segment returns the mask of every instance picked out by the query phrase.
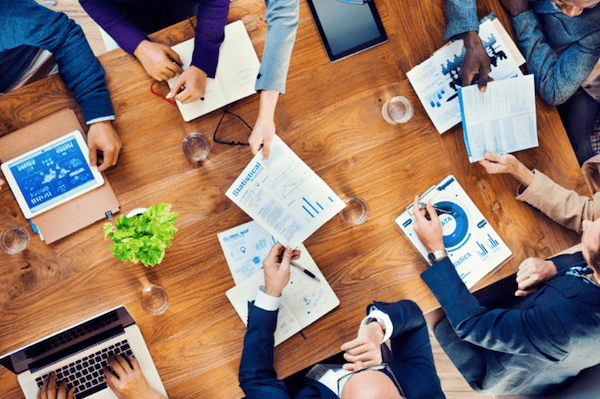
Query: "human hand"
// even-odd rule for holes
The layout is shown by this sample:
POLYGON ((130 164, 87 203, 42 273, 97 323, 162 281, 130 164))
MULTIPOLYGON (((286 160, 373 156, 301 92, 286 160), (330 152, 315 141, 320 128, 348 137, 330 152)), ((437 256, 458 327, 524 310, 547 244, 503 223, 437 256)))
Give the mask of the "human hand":
POLYGON ((520 264, 516 280, 518 284, 518 289, 515 293, 515 296, 526 296, 538 290, 537 285, 544 283, 550 280, 553 276, 557 274, 557 269, 555 265, 552 261, 532 257, 526 259, 520 264))
POLYGON ((150 387, 136 359, 131 356, 127 355, 127 360, 118 355, 113 358, 109 358, 108 361, 115 374, 111 373, 107 368, 102 369, 105 376, 105 381, 119 399, 138 399, 142 398, 146 399, 165 398, 150 387))
POLYGON ((488 81, 491 68, 491 64, 489 56, 486 51, 477 32, 475 31, 468 31, 463 34, 463 40, 465 48, 465 55, 459 71, 459 76, 461 79, 463 88, 471 84, 476 74, 479 74, 479 78, 478 87, 481 92, 485 92, 488 81))
POLYGON ((207 74, 200 69, 192 65, 179 76, 171 90, 165 98, 169 99, 173 97, 184 104, 190 103, 196 101, 204 96, 206 87, 207 74), (185 89, 183 91, 179 92, 182 87, 185 89))
POLYGON ((40 388, 37 393, 37 399, 74 399, 75 387, 71 388, 67 394, 66 387, 66 381, 62 381, 58 389, 58 393, 57 395, 56 382, 56 375, 57 374, 53 373, 46 378, 43 384, 40 388))
POLYGON ((429 252, 432 252, 445 249, 443 241, 443 230, 437 213, 430 202, 427 202, 426 209, 419 209, 419 197, 416 195, 413 203, 413 212, 415 216, 415 225, 414 229, 421 242, 422 242, 429 252), (426 214, 429 214, 430 220, 425 219, 426 214))
POLYGON ((282 244, 278 242, 271 249, 267 257, 263 262, 265 282, 265 294, 275 297, 281 296, 282 291, 289 281, 290 275, 290 261, 300 259, 300 251, 298 250, 293 251, 291 248, 287 248, 282 252, 284 248, 282 244))
POLYGON ((533 180, 534 173, 520 162, 517 158, 510 154, 499 155, 492 153, 485 153, 484 159, 479 161, 479 164, 483 166, 489 174, 509 173, 521 183, 525 186, 529 186, 533 180))
POLYGON ((168 46, 160 43, 154 43, 144 39, 138 46, 134 52, 134 56, 138 59, 148 74, 154 79, 158 81, 167 80, 178 74, 184 73, 181 67, 182 63, 179 55, 168 46))
POLYGON ((266 161, 269 158, 271 142, 276 131, 274 120, 274 113, 279 94, 278 92, 267 90, 263 90, 261 93, 260 108, 257 120, 248 141, 252 152, 255 156, 263 145, 263 155, 266 161))
POLYGON ((3 184, 6 182, 4 180, 0 178, 0 189, 1 191, 3 184))
POLYGON ((103 151, 103 160, 97 171, 101 172, 117 164, 117 162, 122 143, 117 133, 113 127, 111 121, 104 121, 91 124, 87 135, 88 139, 90 166, 95 166, 97 163, 97 150, 103 151))
POLYGON ((528 2, 527 0, 500 0, 502 7, 508 12, 511 17, 514 17, 529 9, 528 2))
POLYGON ((366 325, 361 326, 355 339, 343 344, 341 348, 344 352, 344 359, 350 363, 343 364, 343 369, 351 371, 357 371, 367 367, 378 365, 382 362, 381 346, 385 333, 379 323, 372 322, 366 325))

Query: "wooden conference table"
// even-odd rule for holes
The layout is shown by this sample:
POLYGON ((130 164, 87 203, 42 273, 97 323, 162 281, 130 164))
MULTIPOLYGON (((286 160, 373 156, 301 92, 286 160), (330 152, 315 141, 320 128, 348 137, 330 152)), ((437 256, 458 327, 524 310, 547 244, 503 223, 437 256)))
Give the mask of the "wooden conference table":
MULTIPOLYGON (((369 300, 395 301, 410 297, 426 312, 440 306, 418 276, 427 266, 391 221, 418 194, 452 173, 513 252, 513 259, 475 289, 515 272, 521 262, 529 256, 547 257, 578 242, 580 238, 514 198, 517 184, 508 176, 490 176, 477 164, 469 164, 459 125, 440 137, 427 116, 404 74, 443 44, 444 0, 375 0, 389 38, 389 42, 336 63, 329 63, 305 1, 301 1, 300 23, 287 81, 287 93, 279 98, 275 120, 279 136, 342 197, 359 196, 368 202, 371 213, 366 224, 349 226, 336 216, 304 243, 341 301, 340 306, 304 330, 305 340, 298 334, 275 348, 275 366, 281 378, 340 351, 340 344, 354 337, 369 300), (381 118, 381 105, 394 95, 405 95, 415 103, 415 115, 408 124, 391 126, 381 118)), ((170 203, 179 215, 175 238, 162 263, 152 268, 117 261, 109 250, 110 241, 104 241, 101 221, 49 246, 33 235, 29 249, 15 256, 0 254, 0 351, 1 355, 117 305, 126 305, 140 326, 170 398, 242 398, 237 378, 245 328, 224 293, 234 285, 216 234, 251 219, 223 194, 252 157, 248 147, 214 144, 210 154, 200 167, 189 164, 181 150, 182 139, 195 130, 211 136, 222 113, 217 111, 185 124, 178 110, 150 93, 151 81, 137 61, 119 49, 101 56, 116 113, 115 126, 124 143, 118 164, 106 173, 121 204, 121 213, 162 202, 170 203), (162 316, 146 315, 139 304, 142 287, 148 282, 159 284, 169 293, 171 306, 162 316)), ((537 101, 540 147, 516 154, 528 166, 538 168, 560 183, 587 195, 580 169, 555 109, 537 101)), ((0 136, 64 108, 73 107, 83 125, 81 112, 57 75, 0 97, 0 136)), ((231 3, 229 22, 242 19, 261 58, 266 29, 262 0, 236 0, 231 3)), ((10 225, 28 225, 9 189, 0 191, 0 228, 10 225)), ((152 36, 157 41, 172 45, 194 35, 189 20, 152 36)), ((219 132, 225 138, 245 140, 250 132, 233 117, 227 116, 219 132)), ((244 99, 232 109, 252 125, 258 113, 259 95, 244 99)), ((1 368, 0 381, 4 397, 23 397, 15 376, 1 368)), ((478 1, 480 17, 493 10, 509 30, 511 25, 496 0, 478 1)), ((167 93, 165 82, 157 90, 167 93)))

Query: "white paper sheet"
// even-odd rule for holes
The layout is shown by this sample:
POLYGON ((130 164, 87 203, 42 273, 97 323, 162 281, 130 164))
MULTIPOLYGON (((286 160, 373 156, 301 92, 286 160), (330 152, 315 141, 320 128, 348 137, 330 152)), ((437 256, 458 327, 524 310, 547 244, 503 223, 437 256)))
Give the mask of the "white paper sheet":
MULTIPOLYGON (((437 51, 429 58, 408 72, 407 76, 431 120, 440 134, 445 132, 461 121, 461 116, 457 93, 458 86, 457 81, 459 68, 462 63, 465 52, 462 39, 449 43, 437 51)), ((488 19, 479 26, 479 35, 492 61, 490 76, 496 81, 519 76, 523 76, 509 49, 502 40, 492 21, 488 19)))
POLYGON ((264 159, 261 149, 227 191, 225 195, 229 198, 285 246, 295 248, 342 209, 346 205, 316 173, 314 173, 276 134, 272 142, 269 160, 264 159))
POLYGON ((262 268, 262 261, 265 259, 273 245, 277 242, 273 236, 265 230, 255 221, 251 221, 218 234, 217 235, 236 285, 253 275, 262 268))
POLYGON ((509 153, 538 146, 538 140, 536 122, 535 93, 535 86, 533 74, 513 79, 489 82, 485 93, 481 93, 475 85, 459 89, 459 101, 461 105, 461 113, 465 145, 471 163, 483 159, 485 152, 491 152, 497 154, 509 153))

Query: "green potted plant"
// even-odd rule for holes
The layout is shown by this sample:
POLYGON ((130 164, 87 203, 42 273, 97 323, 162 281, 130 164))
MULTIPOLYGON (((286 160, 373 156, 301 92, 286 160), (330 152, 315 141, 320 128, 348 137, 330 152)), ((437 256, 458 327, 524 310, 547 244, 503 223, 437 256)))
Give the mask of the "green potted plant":
POLYGON ((140 261, 146 266, 152 266, 161 263, 165 253, 165 249, 171 246, 171 241, 176 230, 174 223, 179 214, 170 212, 171 205, 163 203, 149 207, 145 212, 135 215, 119 216, 114 227, 111 223, 104 223, 105 238, 111 238, 114 243, 109 248, 117 259, 125 262, 129 260, 135 263, 140 261))

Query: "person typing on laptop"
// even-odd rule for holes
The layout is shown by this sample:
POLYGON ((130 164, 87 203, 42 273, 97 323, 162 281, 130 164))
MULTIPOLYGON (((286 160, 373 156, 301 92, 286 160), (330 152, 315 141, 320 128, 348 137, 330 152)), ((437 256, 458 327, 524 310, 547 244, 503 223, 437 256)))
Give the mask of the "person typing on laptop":
MULTIPOLYGON (((118 355, 113 358, 109 358, 108 361, 113 371, 113 373, 106 368, 102 369, 105 376, 104 380, 119 399, 161 399, 166 397, 151 388, 142 372, 137 360, 131 356, 127 355, 126 359, 118 355)), ((37 399, 73 399, 76 389, 75 385, 67 393, 67 384, 65 380, 58 384, 58 392, 56 375, 53 374, 45 379, 44 383, 38 392, 37 399)))

